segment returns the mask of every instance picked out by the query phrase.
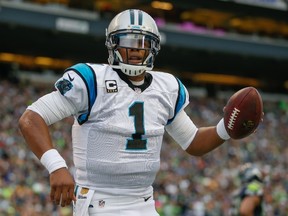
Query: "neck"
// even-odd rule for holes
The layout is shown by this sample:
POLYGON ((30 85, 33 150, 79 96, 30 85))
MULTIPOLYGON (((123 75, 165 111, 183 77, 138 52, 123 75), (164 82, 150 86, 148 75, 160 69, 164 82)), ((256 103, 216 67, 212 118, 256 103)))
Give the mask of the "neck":
POLYGON ((144 79, 140 81, 136 81, 130 80, 133 85, 138 86, 142 85, 144 83, 144 79))

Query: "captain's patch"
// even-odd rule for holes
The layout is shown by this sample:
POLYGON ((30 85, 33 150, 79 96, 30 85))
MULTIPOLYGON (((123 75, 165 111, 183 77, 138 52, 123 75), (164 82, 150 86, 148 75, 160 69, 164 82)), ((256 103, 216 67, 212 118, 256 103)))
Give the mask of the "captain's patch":
POLYGON ((118 88, 116 80, 105 80, 106 89, 107 93, 114 93, 118 92, 118 88))

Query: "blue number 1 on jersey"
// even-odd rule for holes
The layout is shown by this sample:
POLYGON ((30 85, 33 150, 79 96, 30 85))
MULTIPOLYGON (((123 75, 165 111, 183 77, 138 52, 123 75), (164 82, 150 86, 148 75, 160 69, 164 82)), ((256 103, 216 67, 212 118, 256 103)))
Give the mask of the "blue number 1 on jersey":
POLYGON ((127 145, 126 149, 129 150, 143 150, 147 149, 146 143, 147 145, 147 139, 142 139, 142 135, 146 134, 145 133, 144 124, 144 103, 142 102, 134 102, 129 108, 129 116, 134 116, 134 121, 135 133, 132 134, 132 140, 131 138, 127 140, 127 145))

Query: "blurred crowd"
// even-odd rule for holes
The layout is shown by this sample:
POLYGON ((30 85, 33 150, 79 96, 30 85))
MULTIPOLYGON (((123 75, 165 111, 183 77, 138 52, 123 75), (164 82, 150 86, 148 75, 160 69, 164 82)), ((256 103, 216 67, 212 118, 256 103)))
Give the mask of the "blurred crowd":
MULTIPOLYGON (((157 176, 154 186, 156 203, 157 208, 161 216, 228 216, 232 192, 239 187, 239 180, 237 174, 239 166, 246 162, 251 162, 257 164, 265 174, 265 212, 267 216, 288 216, 288 174, 287 170, 288 164, 288 101, 278 100, 264 100, 264 107, 265 116, 256 133, 242 140, 229 140, 224 145, 202 157, 191 157, 178 146, 169 136, 165 134, 161 156, 161 169, 157 176)), ((52 90, 54 86, 37 86, 27 83, 12 83, 6 80, 0 80, 0 105, 1 109, 0 116, 1 121, 0 132, 0 216, 72 216, 72 207, 61 208, 53 205, 50 201, 49 175, 36 157, 27 147, 17 127, 19 118, 29 104, 40 96, 52 90)), ((226 99, 212 98, 191 96, 191 102, 186 111, 197 126, 215 125, 222 116, 226 99)), ((55 145, 67 162, 72 174, 73 170, 70 131, 73 120, 71 117, 51 126, 51 133, 55 145)))

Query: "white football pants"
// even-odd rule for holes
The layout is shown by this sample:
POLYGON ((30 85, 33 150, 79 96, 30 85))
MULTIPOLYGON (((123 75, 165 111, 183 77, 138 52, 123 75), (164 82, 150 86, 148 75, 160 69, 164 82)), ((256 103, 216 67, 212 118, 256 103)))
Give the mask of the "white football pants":
POLYGON ((94 191, 94 190, 78 187, 76 191, 76 196, 77 200, 76 203, 73 203, 73 216, 159 216, 156 210, 155 206, 155 202, 153 197, 153 193, 146 197, 127 197, 120 195, 116 197, 112 197, 108 198, 100 199, 94 191))

